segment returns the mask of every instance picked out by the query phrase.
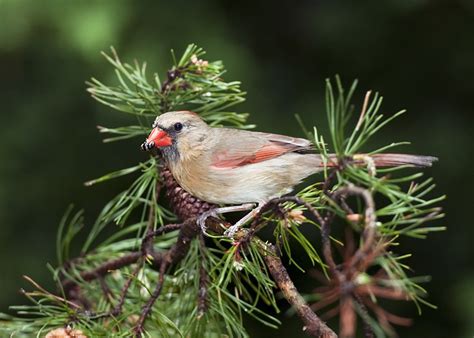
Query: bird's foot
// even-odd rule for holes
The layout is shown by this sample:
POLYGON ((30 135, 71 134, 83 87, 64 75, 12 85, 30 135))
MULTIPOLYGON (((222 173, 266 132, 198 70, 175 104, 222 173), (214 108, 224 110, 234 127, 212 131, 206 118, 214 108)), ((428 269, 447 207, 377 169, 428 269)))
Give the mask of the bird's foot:
POLYGON ((207 228, 206 223, 207 218, 212 217, 217 217, 217 213, 215 209, 211 209, 203 213, 199 216, 197 220, 197 224, 200 226, 201 230, 204 235, 208 235, 207 231, 206 233, 207 228))
POLYGON ((236 232, 239 230, 240 226, 239 224, 235 224, 230 227, 224 232, 224 236, 228 237, 229 238, 233 238, 236 232))
MULTIPOLYGON (((247 203, 245 204, 218 208, 207 211, 200 215, 197 220, 198 225, 200 226, 203 233, 207 235, 206 230, 206 219, 209 217, 216 217, 221 214, 233 212, 243 211, 251 209, 255 207, 255 203, 247 203)), ((228 237, 233 237, 240 227, 253 217, 255 210, 249 213, 240 220, 234 225, 227 229, 224 235, 228 237)))
MULTIPOLYGON (((230 238, 233 238, 236 232, 245 224, 254 218, 260 211, 264 205, 266 203, 263 202, 259 203, 257 207, 253 209, 237 222, 226 230, 224 233, 224 235, 230 238)), ((252 208, 256 206, 253 204, 248 204, 247 207, 251 207, 252 208)))

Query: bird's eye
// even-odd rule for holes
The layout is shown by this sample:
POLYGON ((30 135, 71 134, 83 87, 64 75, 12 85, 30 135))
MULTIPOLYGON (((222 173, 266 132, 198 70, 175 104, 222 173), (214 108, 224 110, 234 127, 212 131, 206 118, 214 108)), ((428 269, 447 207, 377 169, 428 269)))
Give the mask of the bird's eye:
POLYGON ((174 130, 178 132, 182 130, 183 128, 183 127, 182 123, 178 122, 174 124, 174 130))

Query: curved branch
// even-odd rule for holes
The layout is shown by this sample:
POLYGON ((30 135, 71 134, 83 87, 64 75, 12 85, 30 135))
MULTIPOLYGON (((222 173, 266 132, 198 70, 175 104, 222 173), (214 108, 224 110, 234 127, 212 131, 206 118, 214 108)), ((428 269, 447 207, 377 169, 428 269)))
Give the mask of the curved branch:
POLYGON ((364 242, 355 253, 352 259, 352 266, 356 265, 374 246, 374 242, 376 237, 377 231, 376 226, 375 203, 372 194, 366 189, 350 184, 350 185, 337 189, 333 194, 333 198, 336 199, 340 198, 342 196, 352 195, 356 195, 360 196, 364 200, 365 206, 365 213, 364 217, 365 225, 363 235, 364 242))

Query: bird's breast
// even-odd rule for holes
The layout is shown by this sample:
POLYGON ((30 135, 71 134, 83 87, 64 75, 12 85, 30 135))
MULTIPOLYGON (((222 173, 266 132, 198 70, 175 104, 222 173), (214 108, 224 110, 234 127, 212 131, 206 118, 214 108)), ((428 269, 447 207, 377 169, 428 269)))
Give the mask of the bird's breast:
POLYGON ((291 153, 267 161, 230 168, 214 168, 203 158, 192 161, 185 161, 181 163, 170 164, 170 170, 180 186, 194 196, 211 203, 220 204, 236 204, 265 201, 277 196, 289 193, 302 179, 319 170, 312 166, 311 156, 291 153))

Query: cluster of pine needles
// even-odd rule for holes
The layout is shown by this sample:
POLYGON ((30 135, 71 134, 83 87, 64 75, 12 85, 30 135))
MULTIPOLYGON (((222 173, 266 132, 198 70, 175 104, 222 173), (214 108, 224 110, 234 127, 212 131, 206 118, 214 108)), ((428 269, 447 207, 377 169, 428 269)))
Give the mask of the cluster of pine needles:
MULTIPOLYGON (((30 289, 22 291, 32 304, 11 307, 15 315, 0 314, 0 331, 16 337, 36 335, 90 337, 102 336, 199 337, 247 337, 245 317, 249 316, 277 330, 281 323, 277 317, 284 298, 291 306, 289 311, 301 318, 303 331, 312 336, 335 337, 336 327, 340 337, 353 337, 360 331, 367 337, 396 336, 393 325, 411 325, 411 320, 388 311, 385 305, 392 301, 412 301, 421 313, 422 305, 433 307, 426 299, 427 293, 421 285, 428 277, 413 277, 405 261, 411 255, 397 252, 397 245, 405 236, 424 239, 427 233, 445 229, 426 224, 443 216, 438 204, 444 197, 432 197, 434 185, 431 179, 421 180, 422 173, 407 167, 374 168, 369 157, 407 143, 394 143, 371 151, 366 150, 368 140, 404 110, 385 118, 380 112, 382 96, 368 92, 359 109, 350 102, 357 86, 356 80, 346 92, 337 77, 326 82, 326 108, 331 142, 326 142, 317 129, 307 130, 298 116, 304 132, 327 162, 329 150, 337 154, 340 165, 335 168, 325 167, 319 183, 307 186, 293 195, 271 200, 248 226, 242 229, 231 240, 222 234, 229 223, 212 217, 207 221, 210 235, 205 237, 196 223, 197 216, 215 206, 191 196, 178 185, 157 153, 151 154, 147 160, 85 183, 93 185, 126 176, 135 176, 134 182, 105 205, 94 223, 85 222, 82 211, 68 209, 59 226, 57 238, 57 265, 48 266, 58 289, 49 292, 29 277, 30 289), (305 275, 316 286, 312 292, 304 294, 298 291, 287 269, 290 264, 305 272, 305 266, 312 266, 305 275), (76 234, 87 231, 83 244, 78 245, 76 234), (323 321, 338 318, 340 322, 331 328, 323 321), (354 161, 357 153, 364 153, 362 160, 354 161)), ((233 106, 245 100, 245 94, 237 81, 227 82, 222 79, 225 71, 222 62, 202 60, 205 51, 191 44, 178 60, 172 52, 173 64, 163 78, 148 75, 145 63, 123 64, 114 49, 104 56, 113 66, 117 79, 116 85, 107 85, 93 78, 88 82, 88 90, 93 98, 118 112, 130 115, 130 126, 99 127, 100 132, 108 135, 105 142, 130 140, 138 145, 148 133, 155 117, 167 111, 190 110, 199 114, 209 125, 254 128, 247 122, 248 114, 228 111, 233 106)))

